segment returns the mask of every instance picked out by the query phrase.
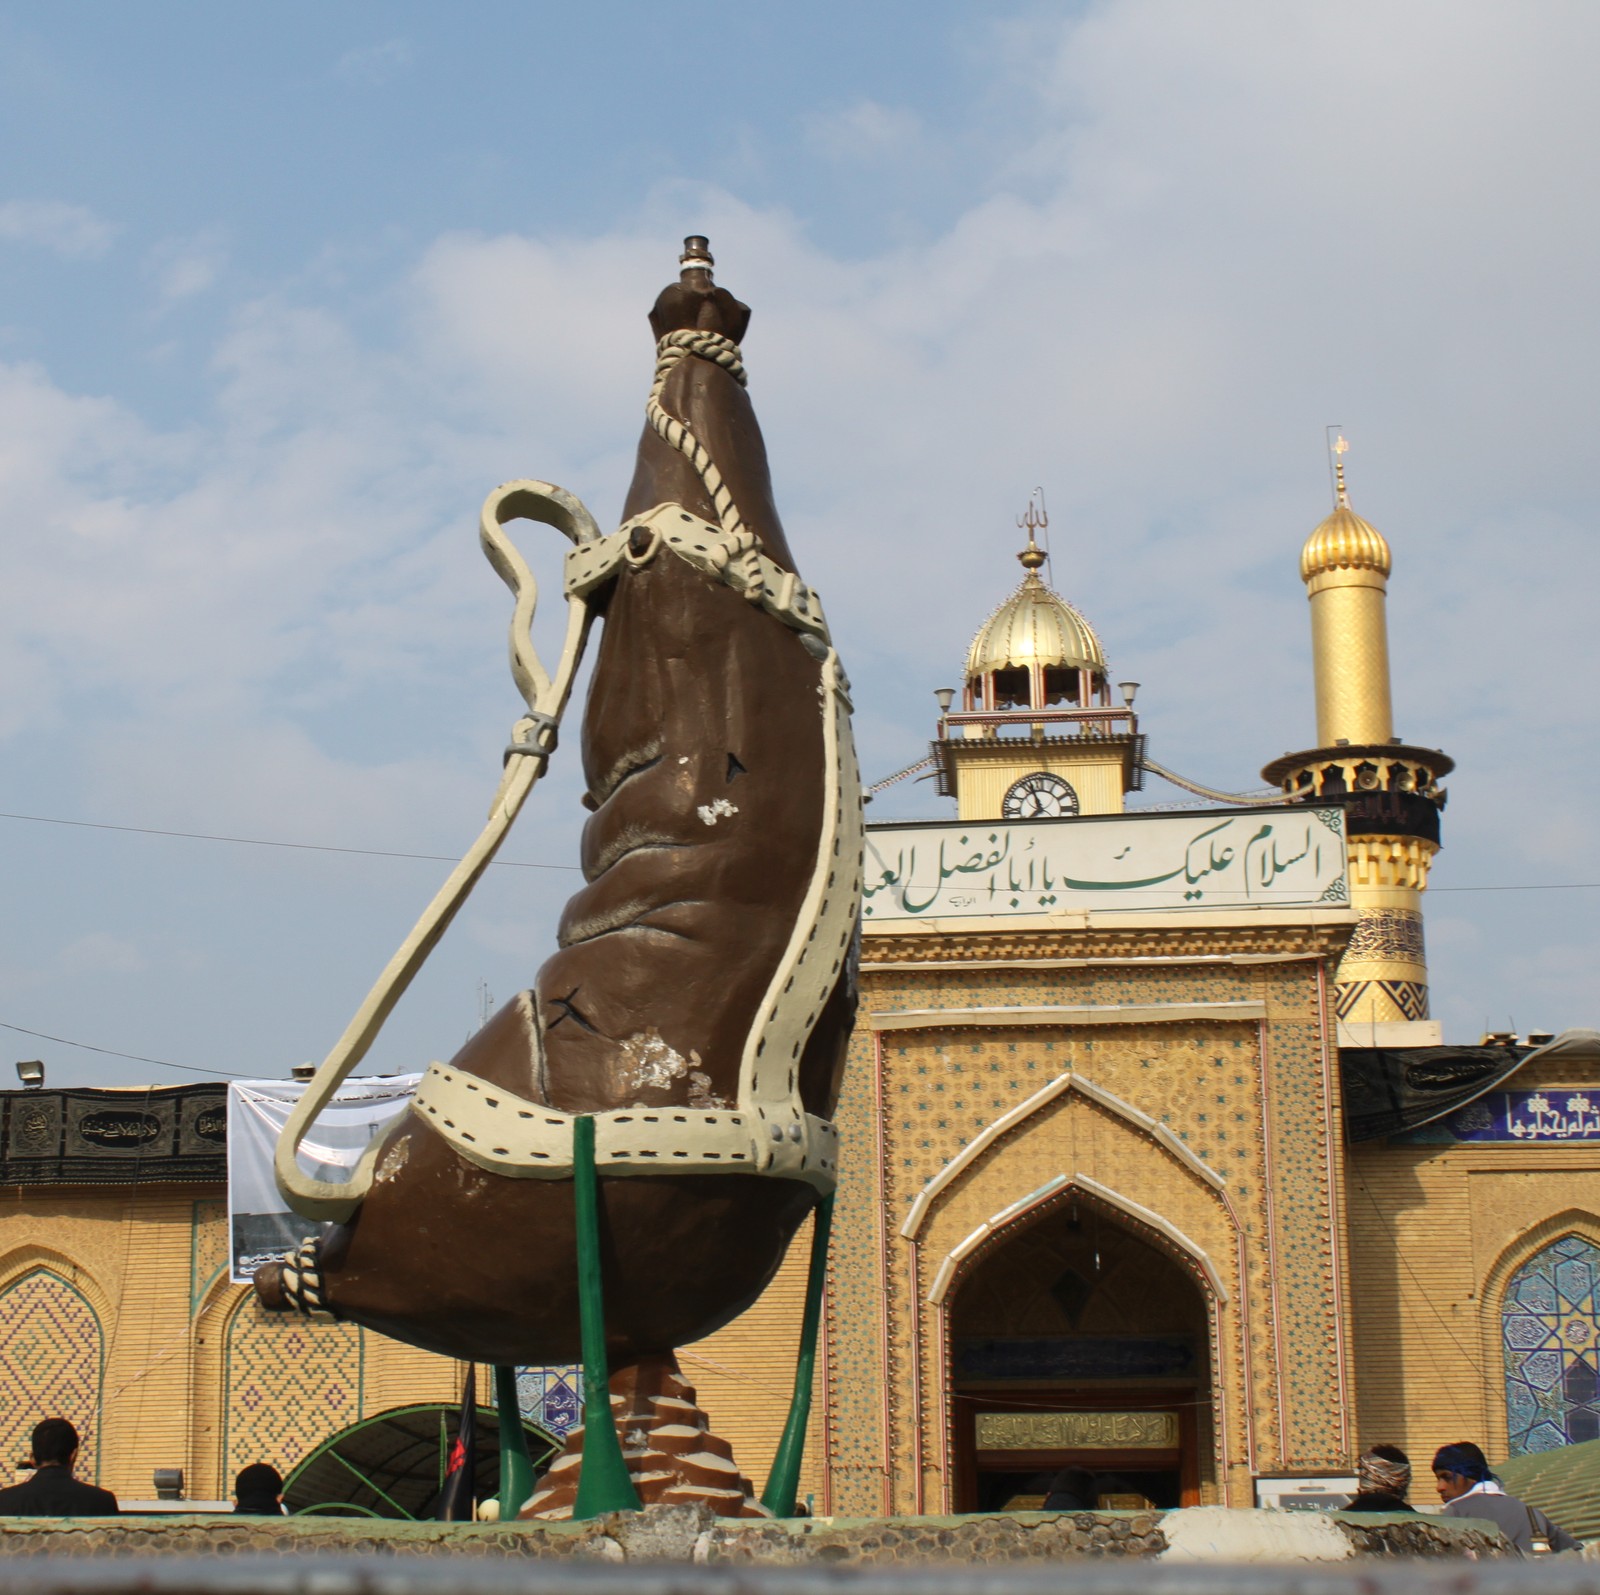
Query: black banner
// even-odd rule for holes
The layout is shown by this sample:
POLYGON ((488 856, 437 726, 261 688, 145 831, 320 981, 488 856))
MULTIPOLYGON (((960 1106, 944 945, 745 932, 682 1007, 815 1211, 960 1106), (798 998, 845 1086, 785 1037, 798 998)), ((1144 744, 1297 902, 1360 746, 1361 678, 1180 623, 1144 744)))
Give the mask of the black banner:
POLYGON ((224 1181, 226 1177, 227 1092, 224 1083, 212 1082, 171 1088, 0 1091, 0 1185, 224 1181))

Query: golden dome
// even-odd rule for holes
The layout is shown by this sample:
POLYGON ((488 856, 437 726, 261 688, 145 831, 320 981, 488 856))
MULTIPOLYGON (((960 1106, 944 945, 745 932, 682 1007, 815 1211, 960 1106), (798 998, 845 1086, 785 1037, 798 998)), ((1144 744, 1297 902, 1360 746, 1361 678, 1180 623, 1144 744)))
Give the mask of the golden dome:
POLYGON ((998 670, 1030 666, 1075 668, 1105 671, 1106 663, 1102 647, 1088 620, 1042 582, 1025 554, 1022 561, 1030 568, 1023 582, 988 618, 972 642, 966 662, 966 676, 969 681, 998 670))
POLYGON ((1342 502, 1313 532, 1303 548, 1300 566, 1302 581, 1309 581, 1318 574, 1341 569, 1372 569, 1386 578, 1391 570, 1390 548, 1381 533, 1342 502))

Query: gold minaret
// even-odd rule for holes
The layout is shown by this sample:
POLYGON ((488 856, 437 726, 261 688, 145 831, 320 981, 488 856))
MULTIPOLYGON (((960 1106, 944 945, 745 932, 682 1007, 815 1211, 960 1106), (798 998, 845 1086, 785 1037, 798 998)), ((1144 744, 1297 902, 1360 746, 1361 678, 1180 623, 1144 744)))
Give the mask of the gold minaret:
POLYGON ((1348 447, 1341 435, 1334 444, 1335 508, 1305 542, 1300 567, 1311 609, 1318 748, 1273 760, 1262 775, 1301 802, 1339 802, 1345 810, 1352 903, 1360 918, 1337 973, 1335 998, 1343 1045, 1429 1045, 1440 1041, 1438 1026, 1430 1021, 1422 907, 1430 864, 1440 845, 1439 818, 1446 796, 1437 783, 1454 765, 1442 752, 1407 745, 1394 736, 1386 621, 1386 591, 1392 556, 1385 538, 1350 508, 1342 458, 1348 447))

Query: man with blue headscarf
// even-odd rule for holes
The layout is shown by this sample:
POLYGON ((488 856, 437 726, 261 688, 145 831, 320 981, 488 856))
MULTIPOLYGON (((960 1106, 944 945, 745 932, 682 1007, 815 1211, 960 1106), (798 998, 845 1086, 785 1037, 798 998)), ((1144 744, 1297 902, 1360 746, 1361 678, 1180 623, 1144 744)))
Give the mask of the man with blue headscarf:
POLYGON ((1507 1494, 1494 1478, 1480 1449, 1468 1441, 1442 1447, 1432 1460, 1437 1487, 1446 1515, 1484 1520, 1495 1523, 1523 1557, 1554 1551, 1581 1549, 1579 1542, 1551 1521, 1543 1512, 1507 1494))

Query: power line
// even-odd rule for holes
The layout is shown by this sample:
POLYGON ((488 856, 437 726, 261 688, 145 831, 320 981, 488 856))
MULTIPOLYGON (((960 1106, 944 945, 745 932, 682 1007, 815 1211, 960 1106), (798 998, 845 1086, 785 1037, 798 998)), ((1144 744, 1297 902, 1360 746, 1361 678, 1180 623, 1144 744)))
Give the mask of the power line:
MULTIPOLYGON (((5 812, 0 812, 0 819, 124 833, 262 847, 411 860, 457 863, 457 856, 308 843, 96 822, 5 812)), ((1600 890, 1600 882, 1564 882, 1491 885, 1434 885, 1427 888, 1430 894, 1449 893, 1515 892, 1554 890, 1600 890)), ((579 873, 581 866, 538 862, 495 859, 494 866, 579 873)))
POLYGON ((1429 892, 1489 892, 1600 889, 1600 882, 1594 883, 1548 883, 1472 886, 1435 886, 1427 888, 1429 892))
MULTIPOLYGON (((295 842, 209 833, 201 833, 11 813, 0 813, 0 819, 5 819, 134 834, 294 850, 304 850, 377 857, 458 863, 456 856, 295 842)), ((576 872, 580 866, 515 861, 495 859, 497 866, 576 872)))
POLYGON ((255 1077, 219 1068, 209 1069, 179 1064, 74 1041, 68 1039, 0 1021, 0 1029, 6 1030, 78 1049, 172 1069, 215 1077, 220 1076, 238 1079, 249 1079, 255 1077))

